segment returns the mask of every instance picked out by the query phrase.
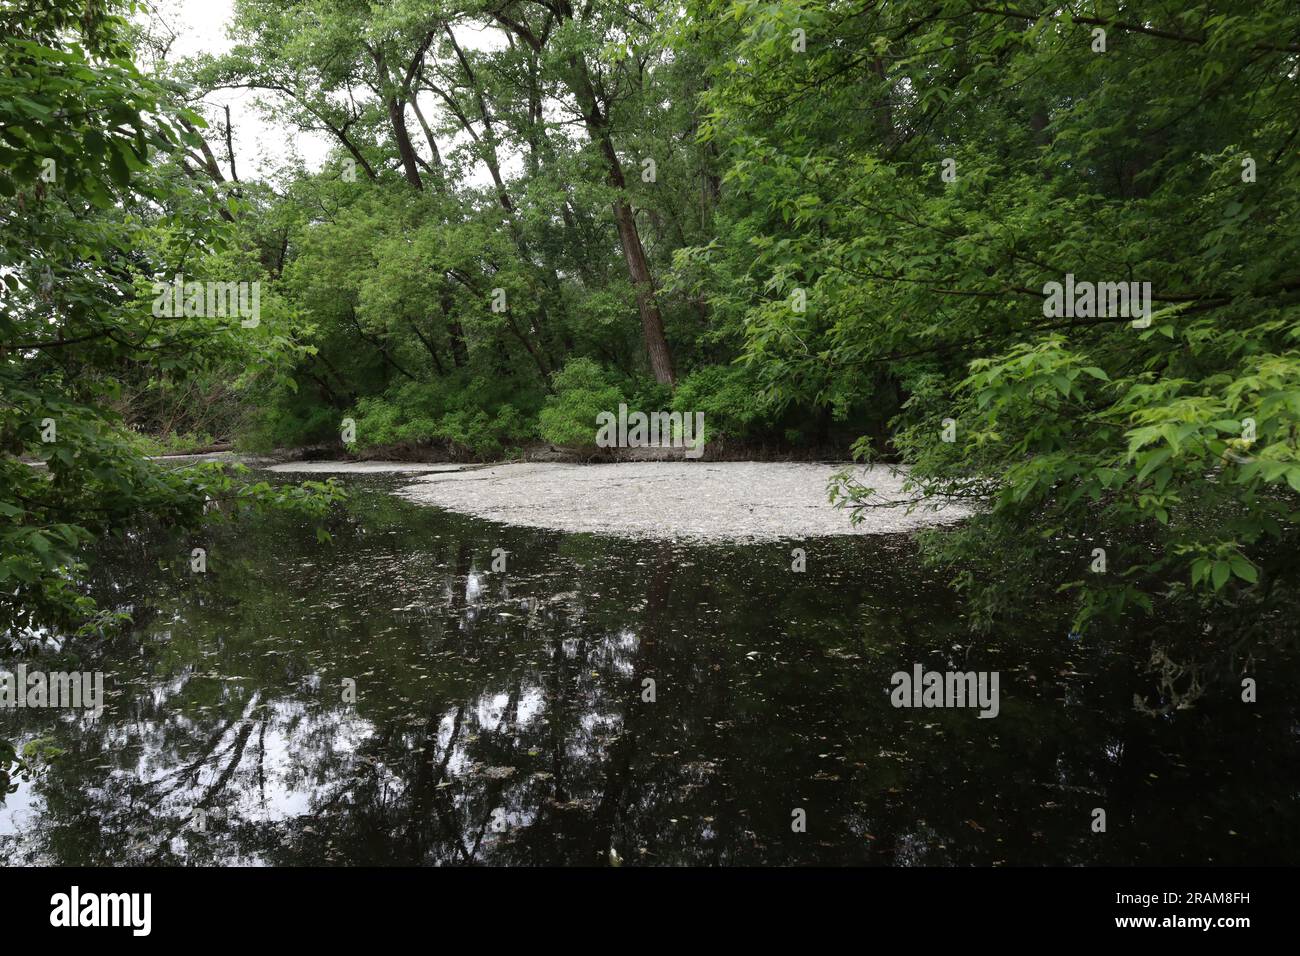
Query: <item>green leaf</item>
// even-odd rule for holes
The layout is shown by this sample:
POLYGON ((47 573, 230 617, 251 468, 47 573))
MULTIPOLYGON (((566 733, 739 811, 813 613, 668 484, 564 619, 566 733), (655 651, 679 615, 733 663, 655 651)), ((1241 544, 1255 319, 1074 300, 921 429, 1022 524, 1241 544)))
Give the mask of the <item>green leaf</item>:
POLYGON ((1250 583, 1256 583, 1258 579, 1258 574, 1256 568, 1248 561, 1240 555, 1233 555, 1229 560, 1232 572, 1236 576, 1250 583))

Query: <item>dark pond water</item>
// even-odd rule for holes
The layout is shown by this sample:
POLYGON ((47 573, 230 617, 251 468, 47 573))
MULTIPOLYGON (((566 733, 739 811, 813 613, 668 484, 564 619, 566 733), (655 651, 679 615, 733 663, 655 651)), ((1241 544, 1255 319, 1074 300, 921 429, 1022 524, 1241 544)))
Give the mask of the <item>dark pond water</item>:
POLYGON ((0 736, 62 750, 0 804, 0 857, 12 864, 609 864, 612 850, 623 864, 1053 864, 1278 863, 1300 859, 1300 742, 1294 661, 1273 658, 1257 704, 1243 704, 1233 684, 1205 696, 1194 709, 1155 719, 1134 710, 1133 694, 1153 695, 1148 633, 1072 643, 1047 613, 1028 615, 1013 629, 972 641, 955 598, 916 558, 908 538, 844 538, 777 545, 696 547, 509 528, 404 502, 384 492, 400 479, 350 479, 355 498, 328 525, 334 541, 320 544, 313 527, 275 518, 224 530, 205 541, 150 535, 106 547, 96 586, 101 603, 133 611, 135 625, 120 638, 71 642, 3 664, 105 671, 108 705, 98 719, 68 711, 0 709, 0 736), (895 709, 889 676, 918 662, 927 668, 1000 672, 1000 714, 980 720, 975 709, 895 709), (189 548, 208 547, 208 573, 189 572, 189 548), (790 571, 793 544, 807 548, 807 572, 790 571), (1107 810, 1107 832, 1093 833, 1093 808, 1107 810), (506 551, 506 571, 492 571, 494 548, 506 551), (806 813, 806 833, 791 829, 794 810, 806 813))

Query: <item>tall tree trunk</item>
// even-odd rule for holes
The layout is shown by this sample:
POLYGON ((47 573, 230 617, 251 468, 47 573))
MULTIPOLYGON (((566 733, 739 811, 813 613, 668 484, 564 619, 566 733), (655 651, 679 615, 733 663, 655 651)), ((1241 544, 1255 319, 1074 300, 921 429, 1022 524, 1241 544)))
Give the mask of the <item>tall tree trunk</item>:
MULTIPOLYGON (((405 97, 410 85, 410 78, 403 87, 395 83, 389 71, 387 60, 380 48, 367 46, 377 71, 377 82, 373 90, 383 100, 407 181, 417 190, 423 190, 423 182, 419 174, 418 159, 406 125, 405 112, 405 97)), ((423 47, 416 57, 422 56, 423 47)))
POLYGON ((423 183, 419 173, 416 154, 407 129, 405 120, 404 103, 400 100, 392 97, 387 104, 388 114, 407 181, 417 190, 423 190, 423 183))
POLYGON ((614 201, 613 211, 630 277, 634 287, 642 325, 644 341, 653 374, 658 383, 675 385, 675 374, 661 316, 655 295, 653 281, 631 208, 626 201, 620 198, 614 201))
MULTIPOLYGON (((450 26, 444 24, 444 31, 459 63, 466 85, 474 97, 483 131, 481 136, 477 134, 470 119, 459 107, 449 91, 440 93, 460 122, 465 132, 474 141, 494 183, 499 203, 506 214, 507 227, 524 263, 535 265, 530 244, 516 213, 516 209, 502 177, 498 149, 498 139, 488 98, 471 63, 460 46, 450 26)), ((547 346, 548 318, 545 296, 541 296, 529 323, 540 344, 540 353, 511 320, 512 326, 543 374, 543 379, 549 383, 549 367, 555 364, 547 346)), ((542 266, 539 271, 542 284, 548 291, 557 292, 559 284, 558 276, 552 268, 549 277, 542 266)))
POLYGON ((607 119, 601 111, 585 61, 576 56, 570 60, 576 77, 577 94, 589 135, 599 147, 607 168, 607 181, 618 193, 613 203, 613 213, 630 278, 634 288, 642 325, 644 340, 652 371, 657 382, 675 386, 675 373, 655 292, 653 279, 631 207, 625 197, 625 177, 608 129, 607 119))

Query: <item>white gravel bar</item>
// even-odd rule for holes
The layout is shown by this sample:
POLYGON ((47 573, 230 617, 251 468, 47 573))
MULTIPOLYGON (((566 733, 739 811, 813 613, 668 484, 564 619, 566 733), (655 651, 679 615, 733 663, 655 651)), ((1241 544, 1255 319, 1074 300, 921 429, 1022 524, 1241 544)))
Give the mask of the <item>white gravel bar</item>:
POLYGON ((824 536, 890 534, 956 522, 970 514, 969 508, 958 502, 919 502, 911 508, 903 488, 904 474, 887 466, 862 467, 842 464, 754 462, 628 462, 608 464, 512 463, 423 475, 397 492, 414 501, 507 524, 639 538, 733 541, 760 541, 824 536), (879 500, 900 502, 899 506, 867 509, 862 522, 851 524, 849 512, 828 502, 828 481, 849 466, 863 484, 876 490, 879 500))
POLYGON ((265 470, 281 473, 328 474, 366 474, 443 472, 463 470, 466 466, 452 463, 426 463, 395 461, 300 461, 282 463, 271 466, 265 470))

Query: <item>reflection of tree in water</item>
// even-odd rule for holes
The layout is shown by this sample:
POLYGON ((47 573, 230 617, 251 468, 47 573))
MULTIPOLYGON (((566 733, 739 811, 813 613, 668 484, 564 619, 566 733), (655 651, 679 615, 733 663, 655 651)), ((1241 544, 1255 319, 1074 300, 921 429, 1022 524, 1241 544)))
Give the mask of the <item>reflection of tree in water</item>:
POLYGON ((1248 781, 1246 768, 1267 762, 1272 780, 1295 779, 1294 702, 1262 705, 1252 721, 1221 699, 1175 719, 1142 717, 1130 704, 1151 682, 1113 649, 1043 640, 1037 625, 971 646, 945 590, 928 581, 901 544, 835 542, 806 575, 790 575, 782 548, 688 548, 526 532, 416 509, 374 495, 332 528, 332 548, 283 523, 212 542, 213 572, 202 581, 157 570, 156 545, 137 542, 100 584, 138 607, 135 633, 79 652, 116 670, 110 685, 121 692, 98 723, 22 713, 22 734, 50 734, 67 752, 39 783, 13 859, 90 863, 603 863, 613 851, 630 863, 941 863, 1158 862, 1284 858, 1296 848, 1290 793, 1248 781), (887 703, 888 675, 914 661, 939 669, 999 669, 1002 675, 1002 716, 982 722, 970 711, 896 710, 887 703), (1092 806, 1107 807, 1111 832, 1100 839, 1087 828, 1092 806), (808 810, 808 833, 789 830, 794 807, 808 810), (508 573, 489 570, 497 546, 509 551, 508 573), (356 704, 341 700, 342 680, 357 681, 356 704), (655 679, 656 701, 641 699, 646 677, 655 679))

